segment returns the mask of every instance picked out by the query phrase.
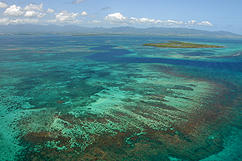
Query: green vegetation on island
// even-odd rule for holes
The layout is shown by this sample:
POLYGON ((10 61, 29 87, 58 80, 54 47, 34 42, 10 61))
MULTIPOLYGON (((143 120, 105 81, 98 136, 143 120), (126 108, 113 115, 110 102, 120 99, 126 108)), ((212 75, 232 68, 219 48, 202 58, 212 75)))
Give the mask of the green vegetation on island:
POLYGON ((152 46, 164 48, 223 48, 223 46, 213 45, 202 44, 190 43, 186 42, 174 41, 169 41, 166 43, 151 43, 143 44, 143 46, 152 46))

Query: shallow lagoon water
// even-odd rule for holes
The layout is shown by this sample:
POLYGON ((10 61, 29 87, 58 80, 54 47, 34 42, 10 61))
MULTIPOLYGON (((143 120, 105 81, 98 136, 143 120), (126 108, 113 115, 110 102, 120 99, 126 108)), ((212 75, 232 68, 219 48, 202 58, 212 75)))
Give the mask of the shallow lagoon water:
POLYGON ((241 139, 241 109, 242 93, 241 89, 242 51, 242 40, 237 39, 187 38, 148 36, 70 36, 45 35, 43 36, 0 36, 0 57, 0 91, 1 125, 0 142, 2 150, 0 152, 1 160, 140 160, 202 160, 206 161, 219 160, 240 160, 242 148, 241 139), (222 45, 226 48, 212 49, 166 49, 141 46, 145 43, 162 42, 172 40, 222 45))

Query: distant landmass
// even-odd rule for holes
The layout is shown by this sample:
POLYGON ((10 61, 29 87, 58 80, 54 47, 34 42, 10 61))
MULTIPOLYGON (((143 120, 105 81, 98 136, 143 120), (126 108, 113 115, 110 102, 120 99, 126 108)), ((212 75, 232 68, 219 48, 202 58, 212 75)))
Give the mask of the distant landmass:
POLYGON ((24 34, 28 35, 35 34, 66 34, 78 36, 93 35, 152 35, 169 36, 173 36, 196 37, 208 37, 231 38, 242 38, 242 35, 237 34, 225 31, 209 31, 193 29, 183 28, 166 28, 158 27, 144 28, 124 27, 120 27, 106 28, 98 27, 92 28, 84 27, 73 25, 60 26, 56 25, 47 25, 49 26, 41 25, 5 25, 7 26, 2 25, 1 27, 0 25, 0 35, 13 34, 24 34))

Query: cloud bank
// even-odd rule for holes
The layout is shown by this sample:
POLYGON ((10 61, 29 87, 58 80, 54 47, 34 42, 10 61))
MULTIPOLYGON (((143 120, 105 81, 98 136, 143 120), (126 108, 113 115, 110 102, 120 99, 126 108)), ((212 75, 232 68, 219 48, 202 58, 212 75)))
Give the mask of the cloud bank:
MULTIPOLYGON (((88 13, 85 11, 78 13, 69 12, 66 10, 61 10, 57 12, 53 9, 49 8, 46 10, 44 10, 43 5, 42 3, 38 5, 34 4, 30 4, 22 8, 22 7, 15 5, 8 6, 8 5, 2 2, 0 2, 0 8, 6 8, 2 15, 7 17, 0 19, 0 25, 4 25, 13 24, 17 25, 18 24, 51 24, 55 23, 60 24, 60 23, 69 24, 79 24, 83 22, 82 20, 78 20, 77 17, 82 16, 88 16, 88 13), (52 14, 51 18, 50 16, 44 20, 40 20, 48 14, 52 14), (16 19, 11 19, 13 18, 18 18, 16 19)), ((77 0, 73 2, 77 3, 76 4, 84 1, 86 0, 77 0)))
POLYGON ((12 20, 8 18, 2 18, 4 19, 0 19, 0 24, 5 25, 14 24, 12 25, 27 24, 36 24, 40 21, 37 19, 16 19, 12 20))
MULTIPOLYGON (((0 25, 17 24, 25 24, 23 23, 32 24, 42 24, 46 25, 51 24, 76 24, 93 25, 97 25, 102 26, 109 25, 124 26, 122 25, 138 26, 142 26, 175 27, 179 27, 202 26, 214 26, 210 21, 204 21, 198 22, 195 20, 190 20, 186 22, 174 20, 161 20, 145 18, 127 17, 118 12, 110 14, 101 19, 98 16, 99 20, 93 13, 91 17, 85 10, 79 13, 70 12, 66 10, 61 10, 57 12, 53 9, 49 8, 46 11, 43 7, 43 3, 37 4, 30 4, 23 7, 15 5, 8 6, 8 5, 0 1, 0 8, 4 8, 6 10, 1 14, 6 17, 3 17, 0 21, 0 25)), ((83 2, 87 0, 72 0, 72 4, 78 4, 83 2)), ((101 11, 110 9, 110 7, 103 7, 101 11)))
POLYGON ((120 13, 112 13, 114 14, 110 14, 104 18, 104 20, 110 22, 110 24, 130 25, 134 24, 149 25, 167 26, 175 27, 186 26, 213 26, 212 23, 211 23, 207 21, 198 22, 194 20, 191 20, 187 22, 186 22, 171 20, 162 21, 164 20, 158 20, 146 18, 125 17, 120 13))

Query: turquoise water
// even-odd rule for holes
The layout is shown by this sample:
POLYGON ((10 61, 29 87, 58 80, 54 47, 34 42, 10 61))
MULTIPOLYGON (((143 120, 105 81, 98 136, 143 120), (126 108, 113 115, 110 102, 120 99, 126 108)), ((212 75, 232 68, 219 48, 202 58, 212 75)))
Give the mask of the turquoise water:
POLYGON ((0 134, 0 160, 136 160, 187 161, 200 160, 204 161, 225 160, 241 160, 242 142, 241 110, 242 96, 242 40, 238 39, 187 38, 175 37, 141 36, 74 36, 44 35, 40 36, 0 36, 0 117, 1 121, 0 134), (145 43, 165 42, 171 40, 220 45, 225 48, 199 49, 172 49, 141 46, 145 43))

